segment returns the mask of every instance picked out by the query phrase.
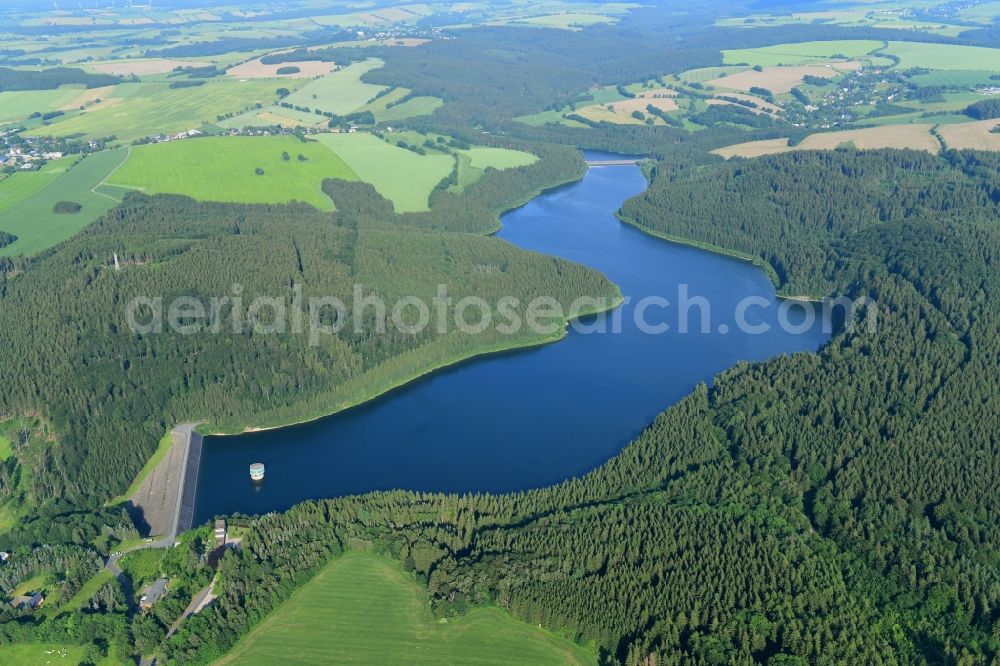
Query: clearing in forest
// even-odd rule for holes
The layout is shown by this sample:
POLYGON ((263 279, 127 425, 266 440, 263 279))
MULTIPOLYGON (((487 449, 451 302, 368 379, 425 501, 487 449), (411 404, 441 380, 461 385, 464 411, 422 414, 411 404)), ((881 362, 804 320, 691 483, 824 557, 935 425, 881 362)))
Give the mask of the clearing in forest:
POLYGON ((416 212, 428 210, 430 191, 450 173, 454 166, 454 157, 429 150, 426 156, 391 144, 372 134, 357 132, 351 133, 316 134, 316 139, 339 155, 360 180, 371 183, 381 195, 393 202, 397 212, 416 212))
POLYGON ((477 608, 463 616, 446 621, 435 621, 419 586, 390 559, 367 552, 348 552, 328 565, 260 623, 215 665, 312 664, 328 662, 331 655, 350 655, 351 664, 407 664, 411 666, 449 664, 480 666, 515 664, 551 665, 594 664, 597 658, 563 638, 517 620, 498 608, 477 608))

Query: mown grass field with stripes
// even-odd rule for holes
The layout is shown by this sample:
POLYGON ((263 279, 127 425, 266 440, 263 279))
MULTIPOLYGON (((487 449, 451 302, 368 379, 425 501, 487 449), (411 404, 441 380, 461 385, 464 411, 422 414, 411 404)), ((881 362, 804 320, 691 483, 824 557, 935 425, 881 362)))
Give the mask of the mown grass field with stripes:
POLYGON ((277 664, 352 664, 426 666, 484 666, 518 664, 546 665, 595 664, 597 658, 569 641, 522 622, 495 608, 478 609, 450 622, 434 621, 424 594, 394 561, 371 553, 349 552, 329 565, 262 622, 216 664, 248 666, 277 664))

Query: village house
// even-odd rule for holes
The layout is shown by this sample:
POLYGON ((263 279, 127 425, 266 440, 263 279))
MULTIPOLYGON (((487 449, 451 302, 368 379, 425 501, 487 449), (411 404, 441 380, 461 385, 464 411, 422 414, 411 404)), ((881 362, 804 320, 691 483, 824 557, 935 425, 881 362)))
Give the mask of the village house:
POLYGON ((37 610, 43 606, 45 599, 39 590, 29 595, 18 595, 13 597, 11 604, 15 609, 22 610, 37 610))
POLYGON ((151 608, 166 594, 168 587, 168 580, 165 578, 160 578, 144 588, 140 597, 139 604, 140 608, 145 611, 151 608))

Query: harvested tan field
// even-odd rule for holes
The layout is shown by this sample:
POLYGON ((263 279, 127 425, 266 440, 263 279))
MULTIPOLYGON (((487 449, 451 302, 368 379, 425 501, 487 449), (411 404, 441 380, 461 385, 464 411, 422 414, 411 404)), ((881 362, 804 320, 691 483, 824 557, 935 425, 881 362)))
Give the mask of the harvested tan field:
POLYGON ((89 66, 92 70, 103 73, 122 75, 142 75, 166 73, 172 71, 178 67, 204 67, 211 64, 206 62, 163 59, 149 59, 147 60, 124 60, 93 64, 89 66))
POLYGON ((809 75, 828 79, 833 78, 844 72, 857 70, 861 67, 861 63, 854 61, 847 61, 813 65, 791 66, 778 66, 764 67, 763 71, 747 70, 707 81, 706 85, 749 91, 751 87, 759 87, 769 90, 774 93, 784 93, 801 84, 804 76, 809 75))
POLYGON ((782 111, 781 107, 775 105, 755 96, 741 93, 724 93, 724 96, 751 102, 755 103, 759 108, 764 109, 773 113, 778 113, 782 111))
POLYGON ((628 115, 637 110, 645 113, 647 106, 651 105, 663 111, 669 111, 679 109, 674 98, 659 97, 661 98, 638 98, 616 101, 612 105, 614 113, 620 113, 628 115))
POLYGON ((814 134, 806 138, 797 148, 802 149, 832 149, 849 142, 859 149, 892 148, 908 148, 924 150, 934 153, 938 152, 940 146, 938 142, 930 133, 931 124, 906 124, 814 134))
POLYGON ((320 61, 308 61, 271 64, 262 64, 258 58, 230 68, 225 72, 229 76, 237 78, 313 78, 327 74, 333 71, 336 67, 335 63, 320 61), (300 71, 292 74, 278 74, 277 70, 283 67, 298 67, 300 71))
MULTIPOLYGON (((576 111, 577 114, 595 122, 600 122, 604 121, 619 124, 643 124, 643 121, 634 118, 628 113, 618 113, 608 110, 605 105, 594 105, 582 108, 576 111)), ((641 101, 648 103, 645 99, 641 101)))
POLYGON ((1000 124, 1000 119, 989 119, 989 120, 943 125, 939 126, 938 131, 948 148, 959 149, 974 149, 1000 151, 1000 133, 992 133, 992 129, 1000 124))
POLYGON ((102 104, 106 101, 110 101, 109 97, 115 89, 115 85, 83 90, 80 95, 59 109, 64 111, 78 109, 79 107, 89 105, 98 99, 102 99, 102 104))
POLYGON ((717 149, 712 152, 728 159, 735 156, 750 157, 786 152, 791 150, 834 149, 845 144, 851 144, 858 149, 897 148, 907 148, 923 150, 936 154, 940 147, 936 139, 930 134, 931 124, 907 124, 823 133, 812 134, 795 146, 787 146, 787 139, 776 139, 743 143, 717 149))
POLYGON ((742 157, 749 158, 786 152, 790 151, 795 149, 788 146, 788 140, 784 138, 774 139, 747 142, 721 148, 711 151, 712 153, 723 157, 727 159, 734 157, 742 157))

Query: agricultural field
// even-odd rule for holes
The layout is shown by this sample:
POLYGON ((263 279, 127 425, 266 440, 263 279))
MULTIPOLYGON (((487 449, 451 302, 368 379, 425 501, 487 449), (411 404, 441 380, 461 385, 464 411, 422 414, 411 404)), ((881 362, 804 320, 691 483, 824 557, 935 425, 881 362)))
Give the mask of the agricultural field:
POLYGON ((149 59, 126 59, 87 64, 87 69, 100 73, 128 76, 134 75, 139 76, 167 73, 179 67, 203 67, 212 63, 206 61, 154 58, 149 59))
POLYGON ((708 81, 744 71, 750 68, 746 65, 730 65, 723 66, 699 68, 685 71, 678 75, 679 80, 688 83, 704 83, 708 81))
POLYGON ((930 44, 907 42, 890 42, 884 52, 900 58, 899 68, 925 68, 935 70, 986 70, 1000 73, 1000 49, 946 44, 930 44))
POLYGON ((60 159, 47 162, 38 171, 26 171, 16 172, 0 181, 0 214, 6 209, 30 197, 50 184, 76 161, 77 157, 65 157, 60 159))
POLYGON ((470 166, 477 169, 485 169, 489 168, 500 169, 513 168, 530 165, 537 161, 537 157, 529 153, 501 148, 475 146, 470 149, 457 151, 460 153, 466 155, 470 158, 470 166))
POLYGON ((886 13, 882 14, 871 11, 874 5, 860 4, 854 7, 844 6, 835 10, 804 11, 785 14, 755 14, 750 16, 728 17, 717 20, 716 25, 723 27, 742 27, 749 28, 814 23, 821 23, 851 27, 869 27, 886 29, 913 30, 945 36, 954 36, 969 28, 964 26, 932 21, 915 20, 898 14, 886 13))
POLYGON ((339 115, 345 115, 358 110, 383 89, 384 87, 361 82, 361 76, 367 72, 383 66, 383 61, 372 58, 359 63, 355 63, 324 77, 311 81, 283 100, 293 105, 326 111, 339 115))
POLYGON ((827 79, 833 79, 845 72, 857 70, 862 64, 855 61, 837 62, 820 64, 793 66, 763 66, 762 71, 746 70, 705 82, 709 85, 747 91, 754 87, 762 88, 775 93, 784 93, 801 84, 805 76, 812 76, 827 79))
MULTIPOLYGON (((114 136, 121 140, 130 140, 148 136, 180 132, 217 122, 218 115, 242 111, 259 103, 270 104, 275 98, 275 82, 270 80, 239 80, 219 77, 192 88, 171 88, 166 82, 126 83, 116 86, 112 96, 83 112, 61 118, 46 129, 46 133, 58 136, 80 135, 90 137, 103 137, 114 136)), ((287 87, 292 86, 292 81, 282 82, 287 87)))
POLYGON ((59 110, 71 103, 84 92, 83 86, 65 86, 53 90, 5 91, 0 93, 0 124, 21 120, 27 118, 34 113, 45 113, 59 110))
POLYGON ((717 149, 711 152, 726 158, 737 157, 754 157, 798 150, 830 150, 847 145, 860 149, 895 148, 907 148, 923 150, 934 153, 939 152, 940 144, 930 132, 932 125, 924 124, 905 124, 861 129, 857 129, 811 134, 795 146, 788 146, 788 139, 773 139, 748 142, 717 149))
POLYGON ((332 62, 316 61, 299 61, 292 63, 264 64, 258 58, 232 67, 226 71, 226 75, 235 78, 313 78, 329 74, 333 71, 336 65, 332 62), (298 71, 293 73, 281 74, 278 70, 286 67, 295 67, 298 71))
POLYGON ((872 40, 835 40, 780 44, 766 47, 730 50, 723 50, 723 59, 725 64, 730 65, 746 64, 751 65, 759 65, 767 67, 785 65, 799 65, 829 60, 833 58, 844 59, 859 59, 882 47, 883 42, 872 40))
POLYGON ((497 148, 476 146, 468 150, 460 150, 455 153, 458 157, 458 183, 454 190, 459 192, 480 179, 488 168, 499 169, 513 168, 529 165, 537 161, 537 157, 529 153, 505 149, 497 148))
POLYGON ((413 97, 399 104, 398 100, 411 92, 405 88, 398 88, 393 91, 359 109, 359 111, 371 111, 378 122, 394 122, 409 118, 431 114, 445 102, 437 97, 423 96, 413 97))
POLYGON ((371 183, 379 193, 393 202, 397 212, 417 212, 427 210, 429 196, 434 187, 452 171, 454 162, 450 155, 432 152, 424 155, 393 145, 371 134, 358 132, 356 133, 320 134, 315 138, 337 154, 357 176, 360 180, 371 183))
POLYGON ((267 617, 215 665, 313 664, 328 661, 331 655, 350 656, 349 663, 381 665, 386 664, 458 664, 476 666, 516 664, 548 665, 595 664, 597 658, 569 641, 519 621, 497 608, 476 609, 464 616, 447 621, 434 621, 420 588, 391 560, 371 553, 349 552, 331 563, 267 617))
POLYGON ((119 202, 115 197, 95 191, 126 156, 126 148, 96 152, 83 157, 81 161, 59 173, 17 174, 49 179, 48 184, 0 210, 0 229, 18 237, 16 241, 0 250, 0 256, 29 255, 39 252, 69 238, 119 202), (82 207, 79 212, 70 214, 53 212, 53 204, 59 201, 78 202, 82 207))
POLYGON ((128 160, 108 180, 108 184, 155 193, 172 193, 183 194, 199 200, 251 203, 281 203, 293 200, 303 201, 323 210, 332 210, 332 202, 320 189, 324 178, 355 180, 357 176, 340 157, 321 143, 310 141, 304 143, 293 136, 236 136, 194 138, 132 148, 128 160), (258 167, 264 171, 262 175, 255 174, 258 167), (285 160, 282 153, 287 153, 289 159, 285 160))
POLYGON ((939 126, 938 131, 946 146, 953 149, 971 149, 1000 151, 1000 133, 991 131, 1000 124, 1000 118, 980 121, 959 123, 939 126))

